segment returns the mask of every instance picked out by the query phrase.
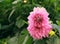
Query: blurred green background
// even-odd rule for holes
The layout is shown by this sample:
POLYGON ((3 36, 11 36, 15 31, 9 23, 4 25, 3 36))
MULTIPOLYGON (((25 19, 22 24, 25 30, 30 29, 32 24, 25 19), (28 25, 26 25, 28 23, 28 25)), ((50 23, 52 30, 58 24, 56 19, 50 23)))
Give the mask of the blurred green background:
MULTIPOLYGON (((53 23, 58 25, 60 26, 60 0, 0 0, 0 44, 40 44, 38 40, 38 43, 34 43, 34 41, 33 38, 29 34, 27 30, 28 23, 27 23, 27 18, 29 14, 33 10, 33 8, 38 6, 39 7, 42 6, 42 7, 45 7, 49 13, 50 15, 49 16, 53 23)), ((51 40, 49 44, 53 44, 51 43, 51 40)), ((55 42, 54 44, 56 44, 55 42)), ((40 43, 43 44, 43 43, 40 43)), ((60 44, 60 43, 57 43, 60 44)), ((55 40, 55 39, 54 40, 55 40)), ((59 39, 60 40, 60 39, 59 39)), ((59 41, 58 42, 59 42, 59 41)))

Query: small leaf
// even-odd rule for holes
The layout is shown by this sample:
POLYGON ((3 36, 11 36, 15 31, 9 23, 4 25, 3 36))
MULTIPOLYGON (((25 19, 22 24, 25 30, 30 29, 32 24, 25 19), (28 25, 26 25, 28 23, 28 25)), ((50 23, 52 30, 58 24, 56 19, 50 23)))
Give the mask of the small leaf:
POLYGON ((34 44, 46 44, 46 39, 41 39, 43 40, 36 40, 34 44))
POLYGON ((1 23, 0 25, 0 30, 1 28, 1 23))
POLYGON ((33 38, 30 36, 28 36, 28 41, 27 39, 26 44, 32 44, 33 42, 33 38))
POLYGON ((20 28, 25 24, 24 21, 25 20, 20 19, 16 21, 16 25, 19 29, 20 28))
POLYGON ((24 40, 22 44, 26 44, 26 43, 28 39, 28 35, 27 34, 25 38, 24 39, 24 40))
POLYGON ((17 36, 15 36, 13 37, 9 39, 8 39, 7 43, 10 44, 18 44, 18 40, 17 36))
POLYGON ((9 22, 11 17, 15 11, 15 9, 13 9, 10 14, 8 18, 9 22))
POLYGON ((27 30, 25 29, 24 29, 19 36, 19 44, 32 44, 33 40, 31 36, 29 36, 29 34, 27 30))
POLYGON ((60 21, 56 21, 59 26, 60 26, 60 21))
POLYGON ((3 0, 0 0, 1 3, 3 0))
POLYGON ((7 25, 1 25, 0 23, 0 30, 2 30, 6 29, 10 27, 15 23, 13 21, 11 24, 7 25))
POLYGON ((57 29, 60 35, 60 26, 56 25, 57 24, 52 24, 53 29, 57 29))
POLYGON ((24 29, 19 36, 19 43, 21 44, 25 44, 28 39, 28 33, 26 29, 24 29))
POLYGON ((46 41, 47 43, 48 44, 60 44, 59 40, 60 42, 60 38, 59 38, 56 36, 50 38, 46 41))
POLYGON ((9 3, 13 0, 3 0, 7 3, 9 3))

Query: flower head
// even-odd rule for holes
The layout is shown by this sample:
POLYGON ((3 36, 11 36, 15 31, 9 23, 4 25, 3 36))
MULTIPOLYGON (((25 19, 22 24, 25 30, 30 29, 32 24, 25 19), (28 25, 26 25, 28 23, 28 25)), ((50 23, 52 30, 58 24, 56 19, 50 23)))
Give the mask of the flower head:
POLYGON ((47 12, 45 8, 41 7, 42 8, 36 7, 34 7, 33 11, 29 13, 31 14, 28 16, 28 20, 29 26, 27 28, 31 36, 35 39, 41 39, 47 37, 48 37, 48 35, 52 27, 50 23, 49 22, 49 18, 48 17, 49 13, 47 12))

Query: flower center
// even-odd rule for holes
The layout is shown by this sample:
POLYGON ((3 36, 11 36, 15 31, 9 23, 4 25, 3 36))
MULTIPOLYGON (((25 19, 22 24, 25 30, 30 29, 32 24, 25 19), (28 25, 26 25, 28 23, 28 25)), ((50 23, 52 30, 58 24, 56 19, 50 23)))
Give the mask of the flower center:
POLYGON ((36 19, 37 21, 38 22, 42 21, 42 17, 39 17, 36 19))

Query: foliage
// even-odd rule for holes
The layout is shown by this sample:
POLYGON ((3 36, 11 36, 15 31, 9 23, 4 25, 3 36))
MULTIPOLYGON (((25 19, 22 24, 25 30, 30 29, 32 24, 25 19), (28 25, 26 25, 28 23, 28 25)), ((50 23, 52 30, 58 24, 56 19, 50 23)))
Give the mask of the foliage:
POLYGON ((60 0, 0 0, 0 44, 60 44, 59 40, 60 42, 60 34, 59 36, 60 32, 60 4, 59 6, 60 0), (47 39, 49 38, 44 39, 44 40, 34 40, 29 34, 27 30, 28 23, 27 22, 27 18, 29 14, 33 9, 35 7, 36 7, 39 6, 40 7, 41 6, 46 8, 50 15, 49 16, 51 20, 53 23, 53 25, 51 25, 55 28, 53 28, 55 32, 56 30, 56 36, 52 37, 50 37, 49 40, 45 40, 47 39))

